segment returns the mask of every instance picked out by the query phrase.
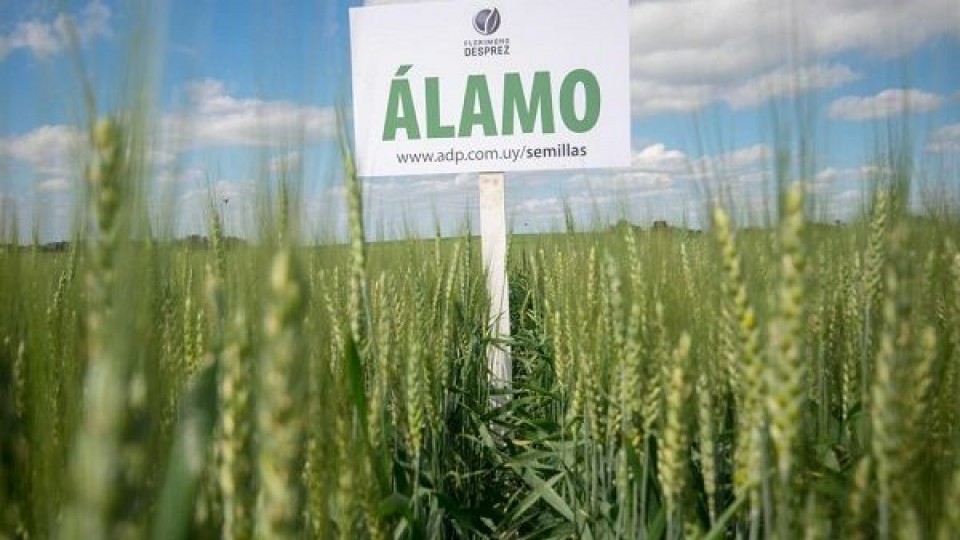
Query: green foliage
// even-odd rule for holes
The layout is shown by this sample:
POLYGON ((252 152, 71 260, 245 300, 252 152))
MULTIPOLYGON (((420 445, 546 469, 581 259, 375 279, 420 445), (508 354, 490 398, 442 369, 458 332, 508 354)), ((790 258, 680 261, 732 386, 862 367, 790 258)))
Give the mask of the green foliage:
POLYGON ((5 247, 0 261, 0 538, 529 538, 796 538, 802 534, 864 538, 947 537, 956 526, 958 408, 960 404, 960 228, 949 217, 917 217, 905 212, 902 190, 878 186, 873 207, 854 224, 827 227, 807 220, 799 183, 785 193, 779 227, 737 230, 727 210, 715 207, 710 231, 616 229, 548 235, 513 236, 509 263, 514 383, 508 400, 491 400, 486 382, 487 310, 478 240, 470 236, 371 244, 364 242, 361 186, 346 155, 351 243, 308 247, 298 243, 296 192, 283 181, 260 243, 225 243, 221 218, 211 204, 211 248, 157 240, 132 217, 146 203, 138 197, 137 151, 120 118, 96 124, 88 201, 96 229, 80 231, 66 254, 5 247))

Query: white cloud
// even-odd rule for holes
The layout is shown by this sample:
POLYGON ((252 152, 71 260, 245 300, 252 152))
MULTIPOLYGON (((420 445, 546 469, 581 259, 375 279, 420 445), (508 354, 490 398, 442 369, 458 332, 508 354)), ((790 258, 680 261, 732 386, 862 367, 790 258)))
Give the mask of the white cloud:
POLYGON ((634 114, 643 115, 667 111, 692 111, 708 103, 725 101, 734 107, 754 106, 767 98, 823 88, 833 88, 851 81, 857 76, 849 68, 829 62, 835 55, 855 51, 890 57, 900 56, 937 37, 947 35, 960 36, 960 13, 954 0, 774 0, 759 2, 755 0, 648 0, 631 5, 631 41, 632 91, 634 114))
POLYGON ((739 149, 722 155, 718 159, 729 167, 738 169, 748 167, 762 165, 768 163, 773 155, 773 151, 767 144, 761 143, 739 149))
POLYGON ((860 75, 847 66, 840 64, 831 65, 815 64, 794 69, 780 68, 750 80, 726 92, 723 99, 735 109, 759 105, 768 99, 796 95, 813 90, 828 89, 839 87, 859 79, 860 75))
POLYGON ((367 193, 376 199, 399 201, 413 201, 417 200, 426 201, 455 194, 464 194, 469 190, 475 189, 474 176, 466 174, 456 175, 435 175, 416 177, 388 177, 369 180, 365 186, 367 193))
POLYGON ((110 29, 109 25, 112 14, 110 9, 99 0, 93 0, 84 8, 79 17, 75 20, 61 14, 56 21, 57 28, 62 32, 68 32, 68 24, 73 23, 79 39, 83 42, 87 41, 99 36, 110 36, 110 29))
POLYGON ((65 175, 72 170, 76 170, 77 161, 86 145, 86 135, 77 128, 61 125, 46 125, 22 135, 0 138, 0 156, 29 164, 37 172, 52 175, 65 175))
POLYGON ((846 190, 824 193, 820 194, 817 201, 822 217, 827 219, 845 221, 852 219, 864 208, 866 190, 859 188, 846 189, 846 190))
POLYGON ((52 193, 57 193, 71 190, 75 185, 76 183, 67 178, 57 177, 59 178, 54 178, 38 183, 35 188, 37 192, 52 193))
POLYGON ((235 206, 251 203, 255 200, 256 192, 255 184, 245 180, 219 180, 210 185, 195 186, 179 195, 179 200, 186 206, 196 205, 198 209, 205 210, 211 195, 217 201, 235 206))
POLYGON ((148 158, 150 163, 156 167, 165 168, 173 166, 176 160, 176 154, 168 150, 155 148, 148 151, 148 158))
POLYGON ((960 123, 956 123, 939 128, 933 131, 929 137, 926 149, 931 152, 938 152, 942 153, 951 152, 956 152, 960 153, 960 123))
MULTIPOLYGON (((458 174, 456 175, 435 175, 415 177, 383 177, 368 179, 364 182, 365 202, 365 211, 369 218, 380 221, 379 226, 391 223, 408 225, 412 226, 414 231, 433 231, 434 216, 440 217, 441 221, 451 224, 461 221, 465 212, 476 208, 476 174, 458 174)), ((329 192, 337 203, 345 196, 341 185, 329 192)))
POLYGON ((280 174, 298 173, 302 168, 302 154, 298 151, 290 151, 290 152, 271 158, 268 163, 268 169, 271 173, 280 174))
POLYGON ((469 183, 477 183, 477 174, 473 173, 458 173, 454 178, 453 182, 457 185, 466 185, 469 183))
POLYGON ((788 97, 815 90, 836 88, 859 79, 860 75, 846 65, 817 63, 794 68, 776 68, 755 77, 746 76, 731 81, 713 82, 705 79, 697 83, 674 83, 649 79, 635 78, 631 84, 633 113, 640 116, 662 112, 687 112, 694 111, 712 102, 725 102, 735 109, 758 106, 770 98, 788 97))
POLYGON ((673 84, 635 76, 631 82, 632 113, 637 116, 642 116, 664 112, 688 112, 698 109, 710 101, 717 98, 720 92, 713 86, 708 84, 673 84))
POLYGON ((829 53, 834 53, 858 49, 889 57, 899 56, 940 35, 960 36, 960 13, 954 0, 914 0, 907 2, 899 0, 818 0, 799 4, 801 13, 805 13, 804 22, 814 50, 829 53))
POLYGON ((632 173, 619 173, 613 177, 612 187, 636 192, 634 194, 640 193, 644 194, 661 193, 667 191, 672 191, 678 181, 678 177, 670 174, 660 173, 649 173, 636 172, 632 173))
POLYGON ((175 215, 178 222, 177 234, 207 234, 209 225, 208 216, 211 201, 224 218, 226 235, 250 236, 256 233, 254 222, 251 218, 257 198, 256 184, 248 180, 239 180, 223 179, 209 185, 195 186, 179 195, 175 215))
POLYGON ((221 200, 235 200, 242 199, 251 200, 256 196, 256 191, 253 183, 248 181, 238 181, 222 180, 215 183, 213 187, 214 194, 221 200))
POLYGON ((597 195, 613 192, 634 194, 644 192, 658 192, 672 188, 679 179, 678 175, 662 172, 625 171, 606 175, 585 176, 573 179, 568 182, 569 186, 585 185, 591 193, 597 195))
POLYGON ((831 198, 835 196, 842 190, 855 186, 859 189, 868 182, 869 178, 876 176, 879 172, 875 166, 865 165, 857 167, 838 168, 831 166, 822 169, 815 174, 811 182, 806 183, 807 191, 819 195, 825 195, 831 198))
MULTIPOLYGON (((147 150, 151 165, 156 168, 156 177, 162 183, 179 182, 192 179, 197 170, 178 171, 177 158, 183 151, 198 148, 231 148, 246 147, 281 148, 305 144, 334 137, 337 117, 331 108, 299 105, 291 102, 236 98, 227 94, 221 82, 205 81, 188 86, 189 107, 162 116, 158 128, 160 133, 147 135, 156 142, 147 150)), ((0 136, 0 160, 8 160, 28 166, 31 172, 47 180, 74 176, 83 169, 87 158, 88 138, 86 132, 76 127, 64 125, 45 125, 23 134, 0 136)), ((302 155, 294 151, 275 156, 266 164, 271 172, 278 172, 283 167, 292 172, 302 166, 302 155)))
POLYGON ((691 178, 692 162, 683 151, 668 148, 662 143, 652 143, 639 150, 634 151, 630 168, 603 173, 578 174, 565 180, 566 187, 573 190, 573 201, 578 197, 595 202, 603 202, 619 196, 646 197, 674 189, 677 182, 691 178))
POLYGON ((7 35, 0 37, 0 58, 4 58, 12 51, 18 49, 29 49, 36 57, 45 58, 61 50, 63 44, 52 25, 33 21, 29 21, 18 24, 14 31, 7 35))
POLYGON ((945 101, 944 96, 914 89, 888 89, 871 96, 846 96, 833 101, 828 108, 828 113, 831 118, 856 121, 883 118, 910 113, 925 113, 938 109, 945 101))
POLYGON ((332 107, 307 106, 285 101, 271 101, 260 99, 234 97, 228 94, 222 81, 208 80, 190 83, 186 87, 187 104, 181 110, 167 115, 163 120, 165 143, 178 149, 205 147, 245 146, 250 147, 275 147, 330 138, 336 134, 336 113, 332 107))
POLYGON ((723 182, 727 187, 750 191, 764 185, 770 177, 769 172, 772 150, 767 144, 755 144, 723 153, 692 159, 681 151, 668 149, 661 143, 654 143, 635 153, 632 169, 603 173, 577 175, 565 181, 565 185, 570 191, 570 202, 589 202, 594 205, 648 204, 655 207, 665 201, 684 198, 694 201, 698 196, 695 189, 699 182, 723 182))
POLYGON ((760 143, 720 154, 704 157, 697 160, 696 168, 702 175, 719 174, 723 175, 743 172, 748 169, 765 168, 770 162, 774 152, 768 144, 760 143))
POLYGON ((112 14, 110 8, 98 0, 92 0, 76 15, 68 15, 61 13, 52 21, 44 22, 37 20, 24 21, 15 25, 12 31, 0 36, 0 61, 17 49, 29 50, 35 57, 43 59, 64 51, 71 45, 73 31, 79 43, 84 44, 98 37, 110 35, 109 25, 112 14))
POLYGON ((666 149, 665 145, 661 143, 656 143, 645 147, 638 152, 635 152, 632 158, 632 168, 637 170, 652 171, 683 171, 689 168, 690 163, 688 157, 681 151, 675 149, 671 150, 666 149))
POLYGON ((844 174, 848 172, 847 170, 841 170, 834 167, 827 167, 816 174, 814 178, 814 184, 822 185, 834 183, 844 176, 844 174))
POLYGON ((530 216, 534 216, 540 219, 557 215, 561 213, 563 209, 563 203, 556 195, 543 198, 527 199, 515 204, 510 207, 510 213, 517 215, 530 216))
POLYGON ((157 168, 155 175, 159 187, 178 189, 185 189, 205 185, 207 181, 210 177, 210 173, 204 167, 195 165, 183 167, 168 166, 164 165, 157 168))

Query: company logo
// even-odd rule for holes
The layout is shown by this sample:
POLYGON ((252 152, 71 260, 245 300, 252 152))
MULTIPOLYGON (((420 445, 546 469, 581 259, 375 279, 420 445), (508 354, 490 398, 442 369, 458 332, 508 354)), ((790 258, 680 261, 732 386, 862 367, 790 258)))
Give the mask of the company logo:
POLYGON ((501 17, 498 8, 487 8, 479 11, 472 17, 472 24, 475 31, 481 36, 463 40, 463 53, 465 57, 510 56, 510 37, 495 37, 491 36, 498 31, 501 23, 501 17))
POLYGON ((473 18, 473 28, 480 34, 486 36, 491 35, 497 31, 500 25, 501 19, 498 9, 495 8, 489 9, 490 8, 479 11, 473 18))

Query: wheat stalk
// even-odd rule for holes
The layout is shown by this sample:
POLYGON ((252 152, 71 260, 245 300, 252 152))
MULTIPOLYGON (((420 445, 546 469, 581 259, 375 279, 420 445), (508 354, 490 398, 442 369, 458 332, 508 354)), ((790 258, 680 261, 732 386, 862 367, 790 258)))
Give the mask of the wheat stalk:
POLYGON ((289 248, 280 248, 273 260, 270 276, 271 304, 264 320, 265 336, 265 351, 261 361, 260 383, 257 394, 257 474, 259 489, 256 507, 256 537, 274 539, 299 537, 301 529, 304 501, 300 479, 304 458, 305 425, 299 409, 307 393, 304 381, 302 327, 305 293, 292 252, 289 248))

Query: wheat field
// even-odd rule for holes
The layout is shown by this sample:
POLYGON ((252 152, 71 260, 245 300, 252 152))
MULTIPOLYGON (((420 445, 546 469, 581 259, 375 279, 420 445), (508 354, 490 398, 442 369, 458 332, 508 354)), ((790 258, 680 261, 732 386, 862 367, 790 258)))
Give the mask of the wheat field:
POLYGON ((737 227, 732 208, 718 201, 706 230, 641 230, 628 226, 510 237, 511 339, 515 378, 508 399, 490 399, 485 352, 490 341, 479 238, 472 236, 365 243, 361 185, 344 153, 350 243, 310 246, 299 238, 296 193, 281 182, 255 242, 230 241, 214 203, 209 206, 207 243, 159 240, 144 219, 146 172, 132 124, 116 116, 92 125, 84 211, 88 222, 62 250, 16 245, 17 232, 8 230, 0 260, 0 538, 120 539, 223 538, 530 538, 747 538, 955 538, 960 526, 960 435, 960 228, 951 212, 910 213, 906 198, 911 171, 902 165, 874 183, 869 206, 851 223, 824 225, 813 220, 803 184, 781 169, 777 218, 764 227, 737 227))

